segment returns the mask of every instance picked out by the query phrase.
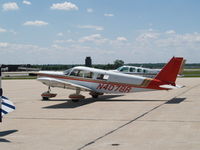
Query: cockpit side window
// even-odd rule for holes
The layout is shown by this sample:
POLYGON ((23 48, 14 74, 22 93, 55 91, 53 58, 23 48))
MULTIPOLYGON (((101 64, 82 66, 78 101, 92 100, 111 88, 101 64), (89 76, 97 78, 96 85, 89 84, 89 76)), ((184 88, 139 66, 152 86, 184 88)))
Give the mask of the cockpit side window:
POLYGON ((132 67, 130 68, 130 72, 135 72, 136 69, 132 67))
POLYGON ((79 70, 75 69, 70 73, 70 76, 78 76, 79 70))
POLYGON ((70 74, 70 76, 74 76, 88 78, 93 78, 93 72, 82 70, 74 69, 76 70, 73 70, 70 74))
POLYGON ((93 78, 93 72, 85 71, 84 76, 84 78, 93 78))
POLYGON ((137 72, 141 73, 142 71, 143 70, 139 68, 138 67, 137 72))
POLYGON ((102 74, 98 74, 97 77, 97 79, 102 80, 108 80, 109 76, 109 75, 102 74))
POLYGON ((69 74, 71 71, 71 69, 67 69, 69 70, 65 70, 64 73, 65 75, 69 75, 69 74))
POLYGON ((77 76, 80 77, 84 77, 84 70, 79 70, 77 76))

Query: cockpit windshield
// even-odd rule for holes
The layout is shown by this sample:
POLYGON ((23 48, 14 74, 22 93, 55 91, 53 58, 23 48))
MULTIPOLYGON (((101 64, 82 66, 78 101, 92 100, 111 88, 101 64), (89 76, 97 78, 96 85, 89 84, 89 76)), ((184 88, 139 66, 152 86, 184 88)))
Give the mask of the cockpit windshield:
POLYGON ((123 66, 121 68, 120 66, 117 70, 121 72, 129 72, 129 67, 123 66))
POLYGON ((65 75, 69 75, 69 73, 70 73, 72 69, 67 69, 69 70, 65 70, 64 73, 65 75))

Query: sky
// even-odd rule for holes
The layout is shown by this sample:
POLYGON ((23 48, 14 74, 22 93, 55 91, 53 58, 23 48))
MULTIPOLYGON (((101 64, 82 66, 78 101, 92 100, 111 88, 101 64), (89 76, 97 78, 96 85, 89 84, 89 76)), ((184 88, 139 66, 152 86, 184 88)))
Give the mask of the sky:
POLYGON ((28 0, 0 0, 0 64, 77 64, 84 63, 86 56, 91 56, 94 64, 104 64, 113 63, 116 59, 120 59, 127 63, 166 63, 172 56, 184 57, 188 63, 200 63, 200 1, 198 0, 144 0, 124 0, 122 1, 116 0, 28 0))

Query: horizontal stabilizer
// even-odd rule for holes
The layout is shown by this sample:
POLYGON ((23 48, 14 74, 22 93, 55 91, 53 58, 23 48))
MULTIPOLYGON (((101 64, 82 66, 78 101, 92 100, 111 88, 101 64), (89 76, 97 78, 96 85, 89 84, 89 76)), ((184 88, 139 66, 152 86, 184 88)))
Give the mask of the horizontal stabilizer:
POLYGON ((15 106, 14 105, 11 101, 7 100, 9 99, 3 96, 0 97, 2 104, 1 102, 1 107, 2 107, 0 111, 1 111, 2 115, 2 116, 9 113, 10 112, 14 111, 15 110, 15 106))
POLYGON ((164 85, 160 85, 161 88, 171 89, 175 89, 184 87, 185 86, 181 86, 177 85, 175 86, 167 84, 166 84, 164 85))

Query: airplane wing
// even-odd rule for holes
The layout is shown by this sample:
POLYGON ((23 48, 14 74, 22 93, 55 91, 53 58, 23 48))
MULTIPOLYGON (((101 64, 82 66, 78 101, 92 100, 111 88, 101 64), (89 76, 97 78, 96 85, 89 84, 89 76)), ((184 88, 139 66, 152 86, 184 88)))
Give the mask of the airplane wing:
POLYGON ((43 77, 36 79, 44 84, 51 85, 51 87, 57 86, 55 87, 57 87, 69 89, 73 89, 76 90, 77 88, 81 90, 82 91, 93 91, 93 90, 87 87, 72 83, 61 80, 56 79, 54 78, 43 77))

